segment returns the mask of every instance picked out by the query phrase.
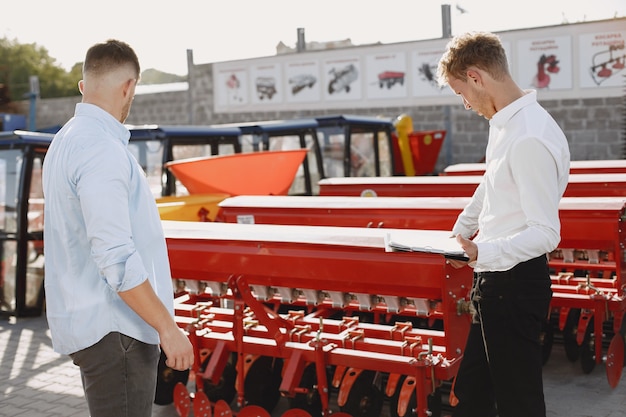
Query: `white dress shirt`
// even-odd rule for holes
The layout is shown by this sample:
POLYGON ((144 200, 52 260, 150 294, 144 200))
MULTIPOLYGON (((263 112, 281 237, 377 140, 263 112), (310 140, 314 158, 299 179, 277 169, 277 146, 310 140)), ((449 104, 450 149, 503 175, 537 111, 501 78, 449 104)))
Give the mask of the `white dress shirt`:
POLYGON ((556 248, 560 240, 559 202, 568 184, 570 156, 567 139, 558 125, 544 108, 538 104, 535 90, 528 90, 524 96, 497 112, 490 121, 489 137, 486 152, 486 171, 470 202, 459 216, 453 228, 453 233, 468 238, 478 232, 474 240, 478 248, 478 256, 474 271, 507 271, 519 263, 550 252, 556 248))
POLYGON ((43 182, 45 201, 44 239, 45 243, 45 288, 48 319, 54 350, 63 354, 70 354, 93 345, 110 332, 117 331, 146 343, 159 344, 158 333, 143 320, 119 297, 118 292, 132 289, 148 279, 156 293, 173 315, 173 292, 167 250, 158 210, 143 171, 127 148, 130 132, 110 114, 95 105, 78 103, 74 116, 55 136, 45 158, 43 168, 43 182))

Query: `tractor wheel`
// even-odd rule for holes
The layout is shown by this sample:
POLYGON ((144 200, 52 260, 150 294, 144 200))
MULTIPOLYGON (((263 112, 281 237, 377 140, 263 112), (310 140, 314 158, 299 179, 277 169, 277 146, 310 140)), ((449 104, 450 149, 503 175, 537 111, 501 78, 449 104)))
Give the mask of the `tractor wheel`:
POLYGON ((261 356, 252 364, 248 370, 244 383, 244 394, 247 405, 257 405, 262 407, 270 413, 275 408, 281 397, 279 389, 282 379, 281 375, 283 364, 283 360, 279 358, 275 358, 267 356, 261 356))
POLYGON ((575 362, 579 358, 581 349, 577 342, 576 338, 579 319, 580 317, 580 309, 570 309, 566 321, 563 331, 563 342, 566 355, 570 362, 575 362))
POLYGON ((355 381, 344 405, 340 407, 341 412, 347 413, 354 417, 379 417, 383 406, 384 394, 378 387, 373 384, 376 373, 368 370, 361 373, 355 381))
MULTIPOLYGON (((203 391, 210 401, 214 403, 219 400, 223 400, 229 404, 232 402, 236 394, 236 390, 235 385, 237 374, 235 363, 237 357, 236 353, 232 353, 221 375, 218 383, 214 384, 208 379, 203 380, 203 391)), ((211 357, 209 355, 203 362, 200 369, 201 374, 205 370, 211 357)))
POLYGON ((159 360, 157 374, 157 382, 154 403, 160 405, 170 405, 174 400, 174 389, 177 383, 180 382, 184 385, 187 384, 189 377, 189 370, 183 371, 178 371, 171 368, 165 364, 166 358, 164 353, 162 350, 159 360))

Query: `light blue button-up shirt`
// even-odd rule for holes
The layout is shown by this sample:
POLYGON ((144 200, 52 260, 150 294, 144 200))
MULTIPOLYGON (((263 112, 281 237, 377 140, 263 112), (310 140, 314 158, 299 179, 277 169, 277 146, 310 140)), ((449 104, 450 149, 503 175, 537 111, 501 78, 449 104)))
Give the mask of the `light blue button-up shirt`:
POLYGON ((130 136, 128 129, 107 112, 94 105, 79 102, 74 116, 55 136, 45 158, 43 168, 43 182, 45 201, 44 239, 45 243, 45 285, 47 318, 51 332, 54 350, 65 355, 92 346, 108 333, 116 331, 150 344, 159 344, 158 333, 143 320, 119 297, 118 292, 132 289, 148 279, 157 295, 173 314, 173 293, 168 255, 158 210, 143 171, 127 147, 130 136))

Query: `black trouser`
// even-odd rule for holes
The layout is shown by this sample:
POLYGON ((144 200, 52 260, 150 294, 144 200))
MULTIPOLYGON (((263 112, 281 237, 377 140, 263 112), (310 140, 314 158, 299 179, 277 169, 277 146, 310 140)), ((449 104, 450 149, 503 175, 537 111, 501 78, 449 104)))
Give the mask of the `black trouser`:
POLYGON ((117 332, 111 332, 93 346, 77 352, 70 355, 74 363, 80 367, 83 385, 91 417, 150 417, 156 389, 157 371, 160 350, 158 345, 147 344, 117 332))
POLYGON ((455 382, 454 392, 459 401, 454 412, 455 417, 546 417, 546 412, 543 392, 542 369, 542 349, 540 339, 542 324, 547 320, 552 293, 548 265, 546 256, 542 256, 519 264, 509 271, 475 273, 472 294, 472 302, 476 310, 474 322, 471 326, 463 358, 455 382))

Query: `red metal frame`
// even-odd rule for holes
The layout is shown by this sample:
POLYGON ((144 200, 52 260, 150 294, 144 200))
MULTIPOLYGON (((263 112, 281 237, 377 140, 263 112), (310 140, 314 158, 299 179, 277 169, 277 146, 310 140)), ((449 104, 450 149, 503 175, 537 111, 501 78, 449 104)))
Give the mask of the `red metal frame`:
MULTIPOLYGON (((581 161, 570 161, 570 174, 626 173, 626 160, 585 160, 581 161)), ((451 165, 445 168, 441 175, 480 175, 484 174, 486 163, 462 163, 451 165)))
MULTIPOLYGON (((360 177, 328 178, 319 181, 320 191, 320 196, 357 196, 402 197, 471 197, 483 176, 447 176, 386 177, 360 177)), ((611 173, 607 174, 570 174, 569 183, 564 195, 566 197, 589 197, 626 196, 626 173, 611 173)))
MULTIPOLYGON (((460 311, 466 300, 472 278, 469 268, 456 269, 447 264, 443 256, 435 254, 388 252, 385 243, 389 229, 261 225, 244 225, 164 221, 164 225, 173 278, 208 282, 208 288, 218 288, 218 293, 204 292, 198 295, 186 295, 177 299, 176 314, 180 326, 186 328, 197 351, 209 349, 213 354, 202 377, 214 379, 227 355, 223 352, 235 352, 239 355, 262 355, 285 359, 282 393, 295 394, 304 364, 315 362, 320 370, 326 365, 364 369, 414 377, 419 417, 427 417, 427 396, 444 381, 454 378, 461 358, 469 325, 469 317, 460 311), (344 306, 329 294, 343 294, 347 303, 359 302, 362 309, 387 308, 387 314, 395 313, 443 320, 443 330, 421 329, 400 321, 395 324, 363 323, 350 316, 339 320, 329 318, 332 312, 343 311, 344 306), (281 298, 279 288, 302 292, 312 291, 325 296, 314 299, 305 297, 309 313, 278 314, 268 308, 268 302, 281 298), (221 299, 233 302, 233 308, 217 308, 215 303, 221 299), (263 303, 258 300, 260 294, 274 294, 263 303), (416 308, 420 302, 427 308, 416 308)), ((238 374, 238 403, 245 406, 242 377, 246 374, 243 369, 238 374)), ((412 238, 423 235, 426 240, 436 233, 431 231, 411 231, 412 238)), ((394 230, 394 234, 406 235, 408 231, 394 230)))
MULTIPOLYGON (((620 330, 626 309, 624 273, 626 268, 622 247, 626 244, 626 231, 622 224, 626 216, 626 197, 565 197, 560 202, 561 238, 559 249, 551 254, 550 264, 557 274, 552 277, 554 293, 552 307, 566 313, 573 308, 582 309, 584 313, 580 321, 579 334, 583 335, 590 317, 603 318, 594 321, 595 353, 595 363, 602 363, 602 328, 604 319, 613 318, 613 329, 616 334, 620 330), (577 270, 587 271, 587 277, 578 277, 573 273, 577 270)), ((244 196, 227 199, 221 202, 217 220, 228 222, 244 221, 269 224, 304 224, 318 226, 338 226, 450 230, 458 215, 470 199, 463 197, 389 197, 371 198, 349 197, 302 197, 244 196)), ((560 329, 563 330, 564 319, 560 319, 560 329)))

